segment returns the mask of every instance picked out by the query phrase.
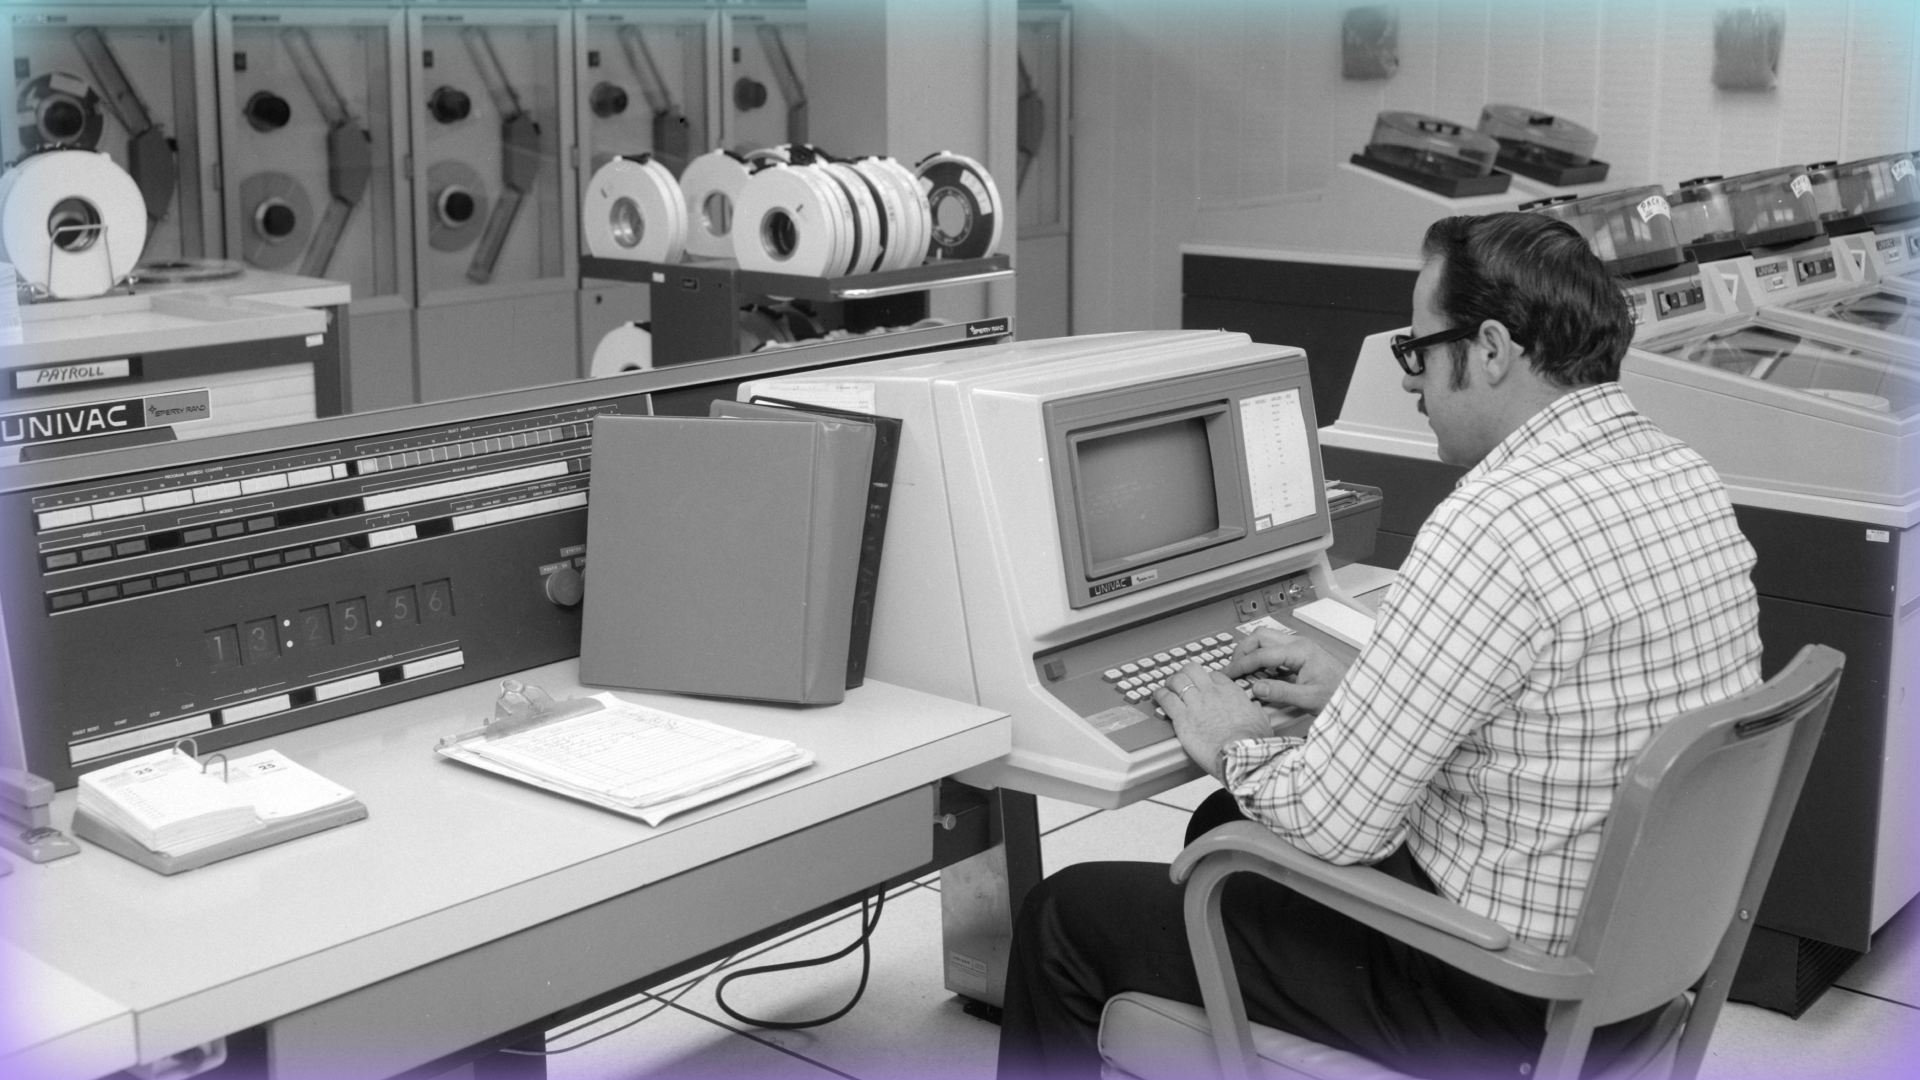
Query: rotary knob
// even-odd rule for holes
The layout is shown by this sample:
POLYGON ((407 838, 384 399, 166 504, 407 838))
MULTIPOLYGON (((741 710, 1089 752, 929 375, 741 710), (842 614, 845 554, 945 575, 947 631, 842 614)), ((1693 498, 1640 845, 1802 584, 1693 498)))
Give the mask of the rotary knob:
POLYGON ((547 599, 558 607, 576 607, 582 602, 584 594, 583 574, 571 567, 561 567, 546 575, 544 581, 544 589, 547 599))

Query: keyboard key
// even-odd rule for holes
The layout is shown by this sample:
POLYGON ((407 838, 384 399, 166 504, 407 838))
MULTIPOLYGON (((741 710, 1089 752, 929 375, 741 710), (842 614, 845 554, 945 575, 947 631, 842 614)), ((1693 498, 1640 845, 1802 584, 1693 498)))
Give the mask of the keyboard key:
POLYGON ((1112 669, 1108 669, 1103 673, 1103 677, 1106 681, 1117 683, 1123 678, 1123 672, 1117 668, 1112 669))
POLYGON ((112 546, 98 546, 83 549, 80 553, 81 561, 88 563, 112 557, 112 546))
POLYGON ((1184 646, 1174 646, 1168 650, 1169 654, 1175 658, 1180 658, 1188 655, 1188 649, 1184 646))
POLYGON ((185 574, 178 572, 159 574, 155 579, 156 587, 164 589, 178 587, 185 584, 187 579, 185 574))
POLYGON ((143 594, 152 590, 152 582, 145 578, 126 581, 121 584, 122 595, 130 597, 143 594))
POLYGON ((215 526, 215 536, 222 538, 226 538, 239 535, 245 531, 245 524, 241 522, 229 522, 215 526))
POLYGON ((1131 662, 1121 664, 1120 669, 1124 674, 1130 675, 1138 673, 1141 669, 1139 665, 1131 662))
POLYGON ((89 603, 94 603, 119 598, 119 586, 112 584, 91 588, 86 591, 86 598, 89 603))
POLYGON ((45 560, 45 567, 49 571, 72 567, 78 563, 78 554, 70 551, 47 556, 45 560))
POLYGON ((51 597, 51 606, 54 611, 68 610, 83 604, 84 598, 80 591, 56 594, 51 597))
POLYGON ((148 544, 144 538, 120 542, 115 545, 115 554, 122 557, 146 553, 148 544))
POLYGON ((1171 661, 1173 658, 1171 654, 1167 652, 1161 652, 1153 655, 1152 659, 1158 664, 1163 665, 1171 661))
POLYGON ((213 539, 213 531, 208 528, 197 528, 184 531, 182 535, 183 542, 189 544, 201 543, 213 539))
MULTIPOLYGON (((1145 698, 1147 695, 1145 691, 1138 689, 1130 689, 1124 694, 1129 702, 1137 702, 1145 698)), ((56 596, 56 605, 60 598, 56 596)))
POLYGON ((196 583, 208 581, 217 577, 219 572, 217 567, 211 566, 203 566, 190 569, 188 573, 189 580, 196 583))

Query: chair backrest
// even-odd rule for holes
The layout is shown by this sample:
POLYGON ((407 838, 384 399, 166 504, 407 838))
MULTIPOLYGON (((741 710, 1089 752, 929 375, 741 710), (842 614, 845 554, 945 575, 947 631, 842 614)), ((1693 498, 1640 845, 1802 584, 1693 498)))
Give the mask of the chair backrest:
POLYGON ((1645 1012, 1677 997, 1705 973, 1736 915, 1750 921, 1756 913, 1840 679, 1844 655, 1825 646, 1808 646, 1772 680, 1749 692, 1681 716, 1661 729, 1636 760, 1615 797, 1570 952, 1591 964, 1597 975, 1588 1018, 1597 1026, 1645 1012))

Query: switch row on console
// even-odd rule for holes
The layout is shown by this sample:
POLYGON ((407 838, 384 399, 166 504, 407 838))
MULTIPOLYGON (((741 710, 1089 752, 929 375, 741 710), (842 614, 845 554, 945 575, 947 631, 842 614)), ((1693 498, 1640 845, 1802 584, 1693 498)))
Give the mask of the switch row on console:
POLYGON ((37 529, 42 531, 247 496, 345 478, 348 474, 346 464, 333 463, 298 469, 269 472, 232 480, 203 483, 189 487, 178 487, 137 496, 102 499, 74 506, 41 511, 36 517, 37 529))
POLYGON ((55 613, 69 611, 87 605, 137 597, 150 593, 302 563, 314 559, 336 556, 354 547, 357 537, 331 541, 213 563, 79 589, 50 594, 48 601, 49 611, 55 613))

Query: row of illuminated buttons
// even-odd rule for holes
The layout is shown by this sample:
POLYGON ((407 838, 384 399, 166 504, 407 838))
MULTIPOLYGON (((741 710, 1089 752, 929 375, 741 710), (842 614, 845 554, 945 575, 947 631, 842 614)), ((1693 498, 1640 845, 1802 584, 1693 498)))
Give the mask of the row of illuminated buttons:
POLYGON ((302 563, 315 558, 323 558, 341 554, 351 541, 335 540, 308 547, 304 546, 144 577, 52 594, 48 601, 51 612, 68 611, 82 606, 141 596, 148 593, 302 563))
POLYGON ((297 470, 263 474, 232 481, 218 482, 40 512, 37 516, 38 530, 43 531, 234 498, 346 478, 349 468, 340 462, 297 470))
POLYGON ((364 475, 432 464, 474 456, 550 444, 557 441, 587 438, 591 431, 590 423, 583 422, 507 435, 395 453, 364 459, 359 462, 359 473, 364 475))
POLYGON ((577 458, 551 461, 521 468, 479 474, 397 490, 364 494, 363 503, 366 511, 377 511, 415 503, 448 499, 477 492, 535 482, 567 475, 571 471, 584 471, 584 459, 577 458))
POLYGON ((213 729, 241 724, 303 706, 372 690, 382 686, 464 667, 464 652, 454 651, 289 692, 108 736, 69 747, 70 762, 75 765, 182 739, 213 729))
POLYGON ((488 509, 417 524, 408 524, 369 532, 366 536, 368 548, 377 548, 419 539, 423 536, 442 535, 447 531, 461 531, 585 506, 588 502, 588 492, 581 490, 549 497, 505 504, 488 509))
MULTIPOLYGON (((137 538, 48 554, 42 561, 49 572, 97 562, 112 558, 128 557, 145 554, 160 547, 152 538, 137 538)), ((269 530, 276 526, 276 518, 270 514, 266 516, 228 521, 216 525, 200 526, 183 530, 179 534, 179 543, 196 544, 269 530)))
POLYGON ((1199 639, 1105 671, 1102 676, 1109 682, 1117 683, 1126 677, 1140 675, 1173 663, 1176 669, 1187 662, 1193 662, 1189 658, 1202 652, 1224 646, 1230 650, 1235 640, 1231 632, 1224 631, 1214 635, 1210 635, 1199 639))

